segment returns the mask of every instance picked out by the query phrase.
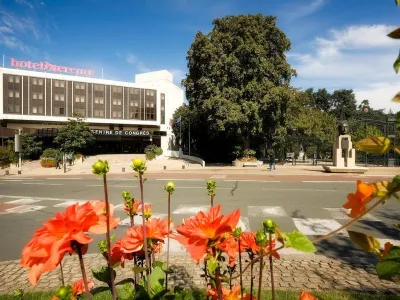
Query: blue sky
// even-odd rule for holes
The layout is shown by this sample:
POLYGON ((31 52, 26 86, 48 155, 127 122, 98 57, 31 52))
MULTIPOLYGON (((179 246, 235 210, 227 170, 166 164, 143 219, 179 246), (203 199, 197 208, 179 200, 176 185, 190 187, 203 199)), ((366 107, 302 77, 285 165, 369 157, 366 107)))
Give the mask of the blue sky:
POLYGON ((288 0, 284 1, 270 0, 220 0, 144 0, 130 1, 116 0, 112 1, 42 0, 0 0, 0 54, 6 54, 6 64, 11 56, 23 60, 48 61, 58 65, 93 69, 100 78, 102 67, 106 79, 132 81, 135 73, 164 69, 172 72, 178 85, 186 71, 186 54, 197 31, 209 32, 212 28, 212 19, 230 14, 259 13, 278 16, 277 24, 288 36, 292 42, 292 48, 288 55, 288 60, 298 73, 298 77, 292 81, 293 85, 305 89, 309 87, 333 89, 354 88, 358 100, 369 99, 373 107, 398 109, 396 104, 389 101, 400 88, 399 79, 391 67, 398 53, 400 43, 384 36, 395 28, 400 12, 392 0, 288 0))

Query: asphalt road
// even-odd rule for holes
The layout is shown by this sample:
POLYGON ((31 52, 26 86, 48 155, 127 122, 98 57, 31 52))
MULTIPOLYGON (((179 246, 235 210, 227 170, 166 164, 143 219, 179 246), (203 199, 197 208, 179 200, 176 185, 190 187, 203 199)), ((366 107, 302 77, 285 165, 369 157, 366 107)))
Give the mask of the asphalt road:
MULTIPOLYGON (((221 204, 224 214, 240 208, 241 216, 240 226, 247 230, 258 230, 264 219, 271 218, 277 222, 282 231, 299 230, 310 237, 311 239, 327 233, 348 222, 345 211, 341 207, 346 201, 347 194, 356 190, 355 182, 319 181, 296 182, 272 181, 244 181, 217 179, 217 186, 215 203, 221 204)), ((0 179, 0 260, 19 259, 22 249, 32 236, 34 230, 40 227, 42 223, 59 211, 63 211, 67 205, 77 201, 104 200, 102 180, 94 177, 76 178, 39 178, 0 179)), ((172 218, 178 226, 183 218, 191 216, 200 210, 206 210, 209 202, 205 185, 206 179, 180 179, 175 181, 176 190, 172 197, 172 218)), ((400 232, 392 226, 399 220, 398 203, 391 199, 386 205, 379 208, 371 215, 349 229, 368 233, 379 239, 400 240, 400 232)), ((117 238, 122 237, 127 227, 127 218, 122 206, 123 201, 121 195, 121 190, 129 190, 133 192, 136 199, 140 198, 139 184, 137 180, 130 178, 109 178, 109 199, 116 207, 116 216, 121 218, 121 225, 116 231, 117 238)), ((355 255, 360 258, 375 259, 372 255, 366 254, 353 245, 345 232, 337 236, 316 244, 319 254, 325 255, 345 260, 355 255)), ((153 215, 165 218, 167 209, 166 194, 163 187, 169 180, 148 179, 145 184, 145 201, 153 204, 153 215)), ((89 252, 97 252, 96 244, 89 246, 89 252)), ((181 251, 180 246, 174 245, 174 251, 181 251)), ((94 237, 97 242, 101 237, 94 237)))

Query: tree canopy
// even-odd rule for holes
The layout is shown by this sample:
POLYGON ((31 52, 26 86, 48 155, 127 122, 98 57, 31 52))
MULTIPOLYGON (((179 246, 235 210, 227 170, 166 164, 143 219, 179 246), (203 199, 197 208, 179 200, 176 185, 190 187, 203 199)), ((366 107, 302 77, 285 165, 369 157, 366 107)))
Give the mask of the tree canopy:
POLYGON ((74 113, 72 118, 69 118, 68 122, 64 125, 58 129, 58 134, 56 138, 55 136, 54 142, 60 145, 61 150, 65 153, 69 153, 71 152, 75 153, 79 152, 83 152, 95 142, 95 138, 91 131, 90 132, 89 126, 85 123, 83 118, 80 114, 74 113))
POLYGON ((186 90, 186 96, 191 109, 195 109, 204 121, 209 134, 215 137, 221 134, 239 137, 245 149, 250 147, 251 140, 262 132, 264 122, 278 124, 274 128, 270 128, 273 133, 280 124, 270 120, 279 118, 276 109, 279 105, 278 100, 283 90, 278 87, 287 87, 295 72, 287 62, 285 54, 290 48, 290 42, 284 33, 276 25, 276 17, 258 15, 247 15, 229 16, 213 20, 214 29, 208 34, 198 32, 188 52, 187 58, 189 71, 187 77, 182 83, 186 90))

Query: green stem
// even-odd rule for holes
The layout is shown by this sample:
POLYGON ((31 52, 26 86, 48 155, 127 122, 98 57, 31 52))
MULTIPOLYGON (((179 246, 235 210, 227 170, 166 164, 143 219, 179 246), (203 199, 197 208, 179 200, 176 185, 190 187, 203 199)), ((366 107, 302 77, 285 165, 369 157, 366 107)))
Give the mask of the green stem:
POLYGON ((241 252, 241 248, 240 237, 239 235, 238 242, 239 259, 239 262, 240 279, 241 293, 241 300, 243 300, 243 286, 242 269, 241 252))
POLYGON ((214 195, 211 195, 210 198, 211 203, 211 207, 215 206, 214 205, 214 195))
POLYGON ((260 268, 259 273, 258 294, 258 298, 256 299, 261 300, 262 285, 262 281, 263 265, 263 255, 261 255, 260 258, 260 268))
POLYGON ((86 273, 84 264, 83 259, 82 253, 81 244, 77 243, 76 247, 77 249, 79 259, 81 270, 83 280, 85 289, 86 299, 90 300, 91 298, 92 300, 92 295, 91 295, 88 287, 86 273))
POLYGON ((166 289, 168 292, 168 280, 169 262, 170 243, 170 231, 171 213, 171 194, 172 193, 168 192, 168 226, 167 245, 167 258, 166 267, 167 271, 166 276, 166 289))
POLYGON ((144 247, 146 266, 146 274, 147 288, 147 292, 149 293, 151 289, 150 288, 150 284, 149 267, 150 269, 149 262, 148 247, 147 243, 146 228, 146 219, 144 213, 144 199, 143 182, 143 178, 141 173, 139 173, 139 179, 141 196, 142 216, 143 233, 144 243, 144 247))
POLYGON ((107 180, 106 174, 103 174, 104 191, 105 195, 106 210, 105 215, 106 213, 106 225, 107 229, 106 233, 107 247, 107 253, 108 257, 107 262, 109 270, 110 276, 111 289, 112 293, 113 300, 117 300, 116 290, 115 286, 113 269, 111 266, 111 251, 110 230, 110 209, 108 197, 107 180))
POLYGON ((60 265, 61 281, 63 286, 65 286, 64 276, 63 271, 62 265, 62 261, 61 260, 60 265))
MULTIPOLYGON (((276 299, 275 296, 274 277, 273 268, 273 262, 272 253, 269 256, 270 270, 271 280, 271 284, 272 300, 274 300, 276 299)), ((272 251, 273 249, 272 240, 272 236, 270 232, 269 234, 269 240, 270 250, 272 251)))
MULTIPOLYGON (((250 266, 250 276, 251 280, 250 287, 250 295, 252 299, 253 297, 254 280, 253 272, 254 266, 254 264, 252 263, 247 266, 250 266)), ((251 262, 252 261, 253 261, 254 256, 253 254, 249 254, 251 262)))

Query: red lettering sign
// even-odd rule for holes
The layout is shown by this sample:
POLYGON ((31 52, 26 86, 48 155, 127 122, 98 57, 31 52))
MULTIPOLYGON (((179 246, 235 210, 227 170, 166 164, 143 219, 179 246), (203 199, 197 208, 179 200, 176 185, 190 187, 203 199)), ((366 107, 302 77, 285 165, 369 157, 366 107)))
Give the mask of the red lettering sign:
POLYGON ((48 71, 60 73, 66 73, 70 74, 79 75, 94 76, 94 72, 93 70, 74 68, 54 65, 46 61, 37 63, 29 61, 20 61, 13 58, 11 58, 11 67, 20 68, 39 70, 44 71, 48 71))

